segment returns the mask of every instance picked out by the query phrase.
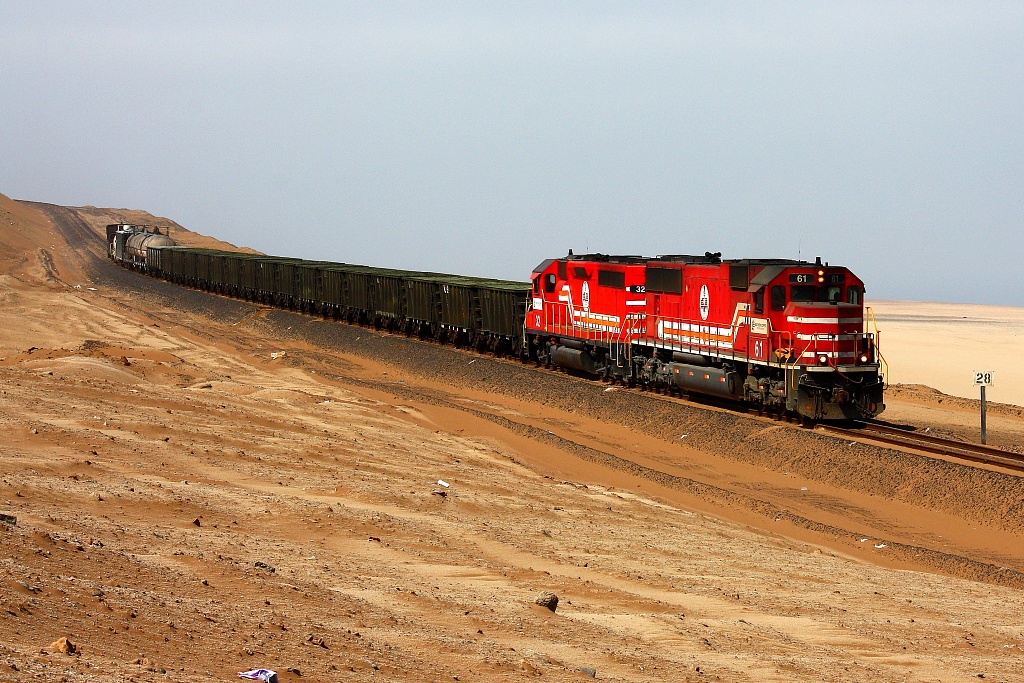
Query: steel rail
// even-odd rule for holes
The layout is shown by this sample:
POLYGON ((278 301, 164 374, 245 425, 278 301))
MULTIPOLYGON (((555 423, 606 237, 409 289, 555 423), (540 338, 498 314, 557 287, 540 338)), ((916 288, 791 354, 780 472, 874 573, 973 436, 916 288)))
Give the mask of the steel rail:
POLYGON ((869 422, 858 422, 859 428, 850 429, 831 425, 818 424, 818 430, 839 434, 844 436, 875 440, 896 445, 901 445, 929 452, 982 463, 996 465, 1024 471, 1024 455, 984 445, 970 443, 869 422))

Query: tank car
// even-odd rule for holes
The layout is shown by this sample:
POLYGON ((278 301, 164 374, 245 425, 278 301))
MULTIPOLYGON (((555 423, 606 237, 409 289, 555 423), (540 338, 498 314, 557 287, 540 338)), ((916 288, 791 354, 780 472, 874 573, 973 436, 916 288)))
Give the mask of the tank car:
POLYGON ((744 402, 764 411, 793 414, 812 420, 864 419, 883 411, 883 386, 874 335, 864 331, 864 283, 848 269, 826 263, 779 259, 721 260, 721 254, 659 256, 655 259, 638 256, 570 255, 543 261, 532 274, 532 305, 526 319, 527 347, 535 360, 660 390, 702 393, 744 402))
POLYGON ((147 267, 146 250, 152 246, 175 246, 176 242, 167 235, 162 233, 159 227, 128 224, 111 224, 106 227, 106 232, 108 243, 108 257, 122 264, 138 270, 143 270, 147 267))

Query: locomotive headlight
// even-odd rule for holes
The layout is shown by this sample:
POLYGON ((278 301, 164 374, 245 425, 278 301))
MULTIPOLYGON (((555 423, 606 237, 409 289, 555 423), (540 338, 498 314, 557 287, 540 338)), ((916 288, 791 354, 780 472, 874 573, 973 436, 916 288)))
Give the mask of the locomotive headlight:
POLYGON ((861 354, 859 358, 860 362, 865 364, 869 362, 870 358, 868 354, 861 354))
POLYGON ((820 365, 827 365, 829 360, 827 356, 825 355, 821 355, 818 357, 818 361, 820 365))
POLYGON ((824 282, 825 281, 824 274, 825 274, 823 270, 818 270, 817 273, 817 280, 819 284, 824 282))

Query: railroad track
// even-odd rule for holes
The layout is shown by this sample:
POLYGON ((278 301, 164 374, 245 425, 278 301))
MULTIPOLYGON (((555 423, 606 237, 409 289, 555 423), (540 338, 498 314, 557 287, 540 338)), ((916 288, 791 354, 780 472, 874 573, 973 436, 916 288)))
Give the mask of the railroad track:
POLYGON ((858 422, 856 428, 847 428, 818 424, 819 430, 848 437, 863 438, 895 445, 906 446, 925 451, 971 461, 1002 466, 1017 470, 1024 471, 1024 455, 980 444, 974 444, 869 422, 858 422))
MULTIPOLYGON (((1024 454, 1007 451, 989 446, 935 436, 921 432, 893 427, 873 422, 855 421, 851 429, 824 423, 804 423, 788 416, 782 422, 795 428, 804 429, 809 426, 820 431, 848 438, 868 439, 880 443, 907 447, 926 452, 982 464, 995 465, 1024 472, 1024 454)), ((665 394, 636 387, 628 390, 639 392, 653 399, 676 401, 716 408, 742 415, 753 415, 753 409, 707 395, 691 394, 680 397, 665 394)), ((587 381, 599 381, 558 368, 549 368, 551 372, 571 374, 587 381)))

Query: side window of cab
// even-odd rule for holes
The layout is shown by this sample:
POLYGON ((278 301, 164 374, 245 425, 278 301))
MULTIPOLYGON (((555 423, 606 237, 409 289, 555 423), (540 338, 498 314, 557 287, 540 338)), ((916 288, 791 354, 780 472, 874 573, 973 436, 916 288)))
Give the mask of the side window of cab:
POLYGON ((783 285, 776 285, 772 287, 771 294, 771 305, 773 311, 781 311, 785 310, 786 304, 786 287, 783 285))
POLYGON ((545 277, 545 291, 548 293, 554 293, 556 288, 556 275, 553 273, 548 273, 545 277))
POLYGON ((847 295, 847 303, 859 305, 862 303, 862 287, 855 285, 848 286, 847 295))

